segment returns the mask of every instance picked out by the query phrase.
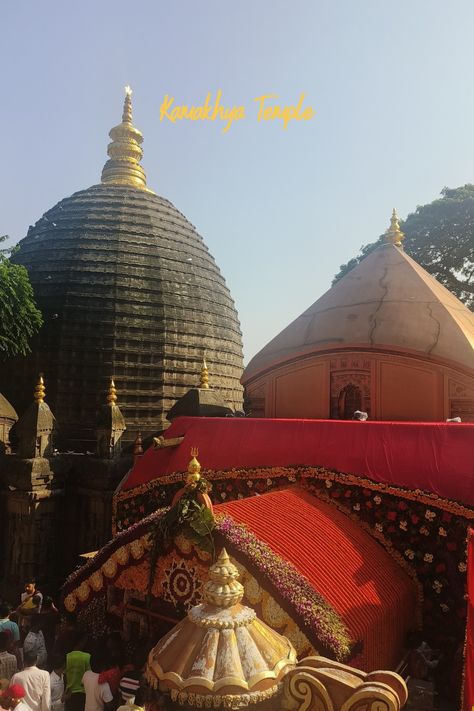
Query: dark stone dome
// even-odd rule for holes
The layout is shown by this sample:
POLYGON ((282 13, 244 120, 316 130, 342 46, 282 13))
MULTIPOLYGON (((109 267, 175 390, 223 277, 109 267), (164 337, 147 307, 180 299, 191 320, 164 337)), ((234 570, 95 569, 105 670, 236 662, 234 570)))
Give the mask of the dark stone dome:
POLYGON ((115 380, 119 404, 128 426, 123 440, 133 442, 138 428, 145 435, 167 427, 166 414, 177 398, 197 383, 204 354, 209 367, 211 383, 232 407, 242 407, 241 377, 243 366, 241 331, 235 306, 218 267, 197 231, 170 202, 145 189, 104 183, 76 193, 49 210, 29 231, 13 259, 27 268, 45 323, 33 343, 31 356, 8 361, 2 373, 2 391, 21 413, 29 403, 38 372, 44 372, 47 400, 57 420, 61 445, 73 449, 93 449, 96 416, 112 376, 115 380))

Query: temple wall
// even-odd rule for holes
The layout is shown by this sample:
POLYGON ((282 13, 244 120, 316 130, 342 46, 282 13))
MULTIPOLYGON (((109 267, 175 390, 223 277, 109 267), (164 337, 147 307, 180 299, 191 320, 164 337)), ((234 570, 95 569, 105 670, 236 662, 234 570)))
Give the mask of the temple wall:
POLYGON ((310 355, 279 365, 246 383, 246 408, 249 416, 260 417, 333 419, 349 419, 356 409, 368 412, 370 419, 408 421, 442 421, 459 415, 463 422, 474 422, 474 374, 434 360, 407 354, 355 350, 310 355))
POLYGON ((97 550, 111 538, 112 498, 116 486, 131 463, 130 457, 114 460, 104 460, 92 456, 61 454, 49 459, 37 458, 26 460, 13 455, 0 455, 0 541, 7 541, 0 553, 0 589, 11 602, 15 602, 27 579, 34 577, 44 593, 55 593, 63 580, 78 564, 80 554, 97 550))

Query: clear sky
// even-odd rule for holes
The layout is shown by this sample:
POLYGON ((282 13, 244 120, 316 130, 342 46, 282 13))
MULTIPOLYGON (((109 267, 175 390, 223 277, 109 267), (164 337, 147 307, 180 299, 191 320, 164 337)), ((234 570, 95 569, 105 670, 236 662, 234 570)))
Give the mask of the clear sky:
POLYGON ((327 289, 334 274, 363 245, 377 238, 386 228, 394 205, 403 218, 418 205, 433 200, 444 186, 454 187, 474 180, 474 91, 471 74, 474 64, 474 3, 470 0, 242 0, 232 3, 219 0, 138 0, 134 3, 119 0, 21 0, 2 4, 0 13, 3 98, 0 119, 2 150, 0 231, 17 242, 40 216, 60 199, 100 181, 110 128, 120 121, 124 84, 133 85, 134 123, 145 134, 143 165, 151 188, 172 201, 200 231, 225 277, 240 315, 247 360, 327 289), (208 91, 214 97, 220 88, 224 106, 244 105, 247 116, 224 133, 219 122, 160 122, 160 106, 166 93, 174 95, 176 104, 203 104, 208 91), (302 91, 317 114, 311 120, 282 127, 281 122, 257 122, 256 96, 275 92, 282 104, 296 104, 302 91))

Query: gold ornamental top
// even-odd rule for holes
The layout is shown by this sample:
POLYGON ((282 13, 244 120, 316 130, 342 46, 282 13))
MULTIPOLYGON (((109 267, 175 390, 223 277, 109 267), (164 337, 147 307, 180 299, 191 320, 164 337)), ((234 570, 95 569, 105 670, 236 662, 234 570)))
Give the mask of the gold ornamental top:
POLYGON ((117 393, 113 379, 111 379, 110 384, 108 391, 107 398, 107 403, 111 405, 116 403, 117 401, 117 393))
POLYGON ((244 594, 244 588, 238 579, 239 575, 237 568, 230 560, 225 548, 223 548, 217 561, 209 568, 209 580, 204 584, 203 596, 206 603, 223 608, 228 608, 241 602, 244 594))
POLYGON ((405 237, 404 233, 400 229, 398 217, 394 207, 392 214, 390 222, 390 226, 387 230, 385 234, 385 241, 390 244, 393 244, 398 247, 403 247, 402 243, 405 237))
POLYGON ((258 618, 254 610, 240 603, 244 590, 238 579, 238 571, 223 548, 216 563, 210 567, 208 580, 204 587, 204 602, 190 609, 186 617, 161 639, 149 655, 145 675, 150 686, 170 691, 172 701, 187 707, 241 709, 275 697, 274 709, 280 708, 277 698, 281 688, 280 683, 284 675, 296 665, 296 653, 290 641, 276 632, 258 618))
POLYGON ((201 477, 200 473, 201 469, 201 465, 197 459, 199 453, 197 448, 193 447, 191 450, 191 455, 192 457, 188 465, 188 474, 186 480, 186 484, 195 484, 199 481, 201 477))
POLYGON ((39 377, 34 393, 34 400, 39 403, 40 403, 44 402, 45 392, 45 390, 43 377, 40 373, 39 377))
POLYGON ((123 109, 122 122, 110 130, 109 135, 112 140, 107 149, 109 159, 104 166, 101 178, 102 184, 109 184, 127 186, 147 190, 145 173, 140 163, 143 153, 141 146, 143 139, 142 133, 132 125, 132 108, 131 97, 132 91, 130 87, 125 86, 125 97, 123 109))
POLYGON ((205 358, 203 360, 201 372, 200 377, 200 386, 199 384, 200 389, 209 389, 209 373, 207 365, 205 358))

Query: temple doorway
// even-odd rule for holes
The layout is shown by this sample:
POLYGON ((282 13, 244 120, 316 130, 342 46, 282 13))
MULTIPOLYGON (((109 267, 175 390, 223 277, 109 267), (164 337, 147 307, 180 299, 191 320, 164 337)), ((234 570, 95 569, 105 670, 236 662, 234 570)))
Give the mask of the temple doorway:
POLYGON ((338 411, 339 419, 351 419, 356 410, 362 410, 362 392, 355 384, 350 383, 341 390, 338 400, 338 411))

